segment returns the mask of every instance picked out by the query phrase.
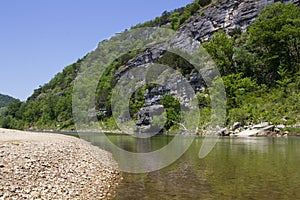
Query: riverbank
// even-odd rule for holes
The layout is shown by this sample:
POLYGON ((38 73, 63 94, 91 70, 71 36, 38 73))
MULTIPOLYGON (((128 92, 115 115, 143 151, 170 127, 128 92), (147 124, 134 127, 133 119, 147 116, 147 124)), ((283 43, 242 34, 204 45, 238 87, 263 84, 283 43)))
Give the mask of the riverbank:
POLYGON ((74 137, 56 134, 39 133, 2 129, 0 129, 0 199, 110 199, 114 196, 114 192, 121 178, 118 171, 115 170, 116 164, 112 158, 111 154, 107 152, 92 146, 74 137), (97 157, 101 155, 101 162, 94 157, 92 153, 98 153, 97 157))
MULTIPOLYGON (((258 134, 255 134, 255 136, 263 137, 261 136, 270 137, 292 136, 296 136, 300 137, 300 128, 299 126, 297 127, 288 127, 281 129, 276 128, 272 131, 263 131, 258 134)), ((196 132, 181 132, 181 134, 193 136, 205 136, 209 135, 230 136, 238 136, 238 132, 239 133, 246 129, 244 129, 232 130, 231 128, 225 127, 227 128, 222 129, 218 132, 213 132, 204 130, 196 132)), ((117 130, 99 130, 91 129, 89 130, 85 130, 85 132, 90 133, 113 134, 122 135, 133 135, 133 133, 117 130)), ((27 130, 30 132, 54 133, 60 133, 66 135, 70 135, 80 137, 80 136, 77 131, 69 130, 44 130, 40 131, 36 130, 27 130)), ((174 136, 180 133, 178 132, 171 131, 163 133, 159 133, 158 135, 163 135, 174 136)))

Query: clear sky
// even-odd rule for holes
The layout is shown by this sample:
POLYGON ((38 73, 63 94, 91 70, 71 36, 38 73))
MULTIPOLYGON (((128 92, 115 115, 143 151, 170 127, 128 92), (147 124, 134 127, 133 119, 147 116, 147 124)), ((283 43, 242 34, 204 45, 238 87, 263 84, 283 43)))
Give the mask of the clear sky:
POLYGON ((96 47, 99 42, 112 36, 117 32, 120 32, 134 25, 154 18, 166 10, 172 10, 192 2, 194 0, 25 0, 0 0, 0 7, 0 93, 7 94, 25 101, 33 92, 33 90, 46 83, 66 66, 75 62, 96 47))

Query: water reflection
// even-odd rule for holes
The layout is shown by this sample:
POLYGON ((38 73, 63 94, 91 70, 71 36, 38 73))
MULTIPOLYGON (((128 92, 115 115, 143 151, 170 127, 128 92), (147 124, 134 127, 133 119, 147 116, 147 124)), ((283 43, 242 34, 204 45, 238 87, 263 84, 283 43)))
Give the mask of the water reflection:
MULTIPOLYGON (((268 138, 264 137, 260 138, 255 137, 243 138, 231 138, 221 138, 211 153, 203 159, 199 159, 198 155, 203 139, 197 137, 187 152, 181 158, 171 165, 164 169, 149 173, 137 174, 123 173, 124 180, 119 186, 116 199, 206 199, 295 199, 300 199, 300 138, 268 138)), ((126 150, 134 152, 150 152, 161 148, 171 142, 174 137, 166 136, 158 136, 150 138, 137 139, 137 138, 125 135, 113 135, 107 135, 111 142, 126 150)), ((110 151, 109 146, 103 142, 103 135, 95 134, 86 134, 84 137, 95 145, 110 151)))
POLYGON ((141 153, 145 153, 153 151, 152 148, 153 150, 152 145, 151 138, 137 138, 136 141, 137 152, 141 153))
MULTIPOLYGON (((247 137, 243 138, 225 138, 221 139, 221 143, 224 143, 224 145, 228 145, 226 144, 229 143, 230 149, 233 151, 238 151, 246 153, 256 151, 262 154, 273 153, 276 149, 276 152, 283 156, 287 154, 287 148, 292 145, 295 142, 296 138, 282 138, 268 137, 270 138, 263 137, 259 138, 255 137, 247 137)), ((295 150, 298 151, 300 150, 295 150)))
MULTIPOLYGON (((118 190, 117 199, 300 199, 300 191, 298 187, 300 183, 298 166, 300 166, 299 150, 300 140, 297 138, 226 138, 221 139, 212 152, 204 159, 200 160, 197 156, 202 143, 202 138, 197 138, 187 153, 176 162, 167 168, 154 172, 136 175, 124 173, 124 180, 118 190)), ((151 141, 151 146, 158 142, 157 138, 151 141)), ((165 139, 160 137, 160 141, 165 139)))

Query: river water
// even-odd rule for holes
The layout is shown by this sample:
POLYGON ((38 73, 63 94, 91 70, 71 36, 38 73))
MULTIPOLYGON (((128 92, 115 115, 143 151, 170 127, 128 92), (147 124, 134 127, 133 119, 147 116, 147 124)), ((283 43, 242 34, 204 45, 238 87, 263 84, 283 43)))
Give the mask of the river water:
MULTIPOLYGON (((252 137, 246 138, 220 138, 215 147, 205 159, 198 159, 198 153, 204 138, 198 137, 184 155, 174 163, 163 169, 148 173, 141 174, 121 173, 124 178, 118 188, 116 199, 124 200, 161 199, 252 199, 300 199, 300 138, 295 137, 283 138, 252 137)), ((170 136, 157 136, 147 139, 137 139, 133 137, 125 135, 107 135, 111 141, 123 149, 134 152, 150 152, 161 148, 169 143, 173 138, 170 136)), ((93 135, 92 144, 104 148, 101 144, 102 137, 93 135)))

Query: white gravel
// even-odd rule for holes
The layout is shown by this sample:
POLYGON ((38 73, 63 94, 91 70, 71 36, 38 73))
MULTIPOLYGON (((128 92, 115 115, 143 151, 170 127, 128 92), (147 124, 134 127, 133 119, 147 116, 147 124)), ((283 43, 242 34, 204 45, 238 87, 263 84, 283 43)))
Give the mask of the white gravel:
POLYGON ((3 199, 110 199, 114 197, 115 190, 121 178, 118 171, 114 170, 116 164, 109 153, 92 146, 76 138, 64 135, 40 133, 34 133, 14 130, 0 129, 0 200, 3 199), (95 153, 105 161, 105 166, 93 156, 95 153))

